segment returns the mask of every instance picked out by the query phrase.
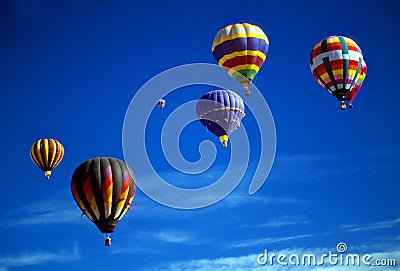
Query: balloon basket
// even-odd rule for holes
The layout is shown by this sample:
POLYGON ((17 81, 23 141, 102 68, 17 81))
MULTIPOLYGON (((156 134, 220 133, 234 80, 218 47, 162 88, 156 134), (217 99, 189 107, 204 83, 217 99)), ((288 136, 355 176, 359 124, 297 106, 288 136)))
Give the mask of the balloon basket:
POLYGON ((228 143, 228 137, 229 139, 228 135, 223 135, 219 137, 220 141, 221 142, 223 147, 227 147, 228 143))
POLYGON ((51 172, 52 171, 45 171, 44 173, 47 180, 50 180, 51 172))
POLYGON ((242 82, 241 84, 244 89, 244 94, 246 95, 250 95, 250 90, 248 89, 249 87, 249 82, 242 82))
POLYGON ((111 246, 111 240, 110 236, 107 235, 105 241, 105 246, 111 246))

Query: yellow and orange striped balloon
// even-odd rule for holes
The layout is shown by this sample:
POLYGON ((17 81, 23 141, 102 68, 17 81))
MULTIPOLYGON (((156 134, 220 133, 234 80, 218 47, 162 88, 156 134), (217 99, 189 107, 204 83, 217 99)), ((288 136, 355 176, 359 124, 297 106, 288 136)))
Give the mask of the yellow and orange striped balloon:
POLYGON ((46 139, 40 139, 33 144, 30 150, 30 155, 33 161, 39 168, 43 170, 46 177, 49 180, 53 169, 58 166, 64 155, 64 148, 60 142, 54 139, 50 139, 44 138, 46 139))

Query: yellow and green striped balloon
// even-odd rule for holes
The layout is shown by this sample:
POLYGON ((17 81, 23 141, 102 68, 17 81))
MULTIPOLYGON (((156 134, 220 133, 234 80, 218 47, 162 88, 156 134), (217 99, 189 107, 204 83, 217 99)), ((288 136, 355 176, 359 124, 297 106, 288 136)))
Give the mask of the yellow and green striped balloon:
POLYGON ((261 28, 255 25, 247 23, 237 23, 233 25, 229 25, 217 32, 212 45, 212 52, 219 65, 231 76, 239 82, 245 89, 245 94, 249 96, 248 86, 260 69, 267 57, 269 46, 269 40, 261 28))

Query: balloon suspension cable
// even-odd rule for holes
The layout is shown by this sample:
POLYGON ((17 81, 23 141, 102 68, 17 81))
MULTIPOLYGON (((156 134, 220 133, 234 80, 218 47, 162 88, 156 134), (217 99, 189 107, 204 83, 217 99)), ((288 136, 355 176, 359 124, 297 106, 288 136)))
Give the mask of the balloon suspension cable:
POLYGON ((105 242, 105 246, 111 246, 111 239, 109 235, 106 235, 105 242))
POLYGON ((228 143, 228 137, 229 139, 228 135, 223 135, 219 137, 223 147, 227 147, 228 143))
POLYGON ((249 84, 248 82, 242 82, 241 84, 244 89, 245 89, 244 92, 245 95, 250 95, 249 84))
POLYGON ((44 173, 47 180, 50 180, 51 172, 52 171, 45 171, 44 173))

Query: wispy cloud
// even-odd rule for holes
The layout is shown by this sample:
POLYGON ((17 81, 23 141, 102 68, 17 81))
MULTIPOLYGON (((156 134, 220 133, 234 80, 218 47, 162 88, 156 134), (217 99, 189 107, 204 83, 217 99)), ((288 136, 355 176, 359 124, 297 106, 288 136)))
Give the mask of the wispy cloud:
POLYGON ((52 209, 48 209, 46 210, 38 210, 31 213, 27 213, 25 218, 14 218, 7 220, 3 223, 3 226, 33 225, 57 224, 72 223, 79 223, 80 219, 79 210, 65 209, 56 210, 52 209))
MULTIPOLYGON (((200 175, 186 174, 173 171, 164 171, 161 178, 150 173, 146 176, 142 176, 137 182, 139 188, 146 192, 147 195, 157 201, 173 207, 179 206, 186 209, 192 209, 210 206, 226 197, 230 197, 231 192, 243 181, 242 176, 246 170, 244 169, 241 175, 240 168, 231 165, 229 171, 224 167, 214 166, 200 175), (169 193, 166 193, 166 187, 171 187, 159 185, 161 181, 171 185, 179 189, 171 189, 169 193), (191 190, 186 191, 182 189, 191 190)), ((248 196, 247 190, 244 194, 248 196)))
MULTIPOLYGON (((278 255, 283 254, 289 257, 289 255, 297 254, 301 259, 302 255, 313 253, 317 258, 317 263, 314 265, 301 264, 295 265, 290 264, 287 257, 285 261, 288 265, 280 265, 277 261, 276 256, 272 261, 267 261, 266 265, 260 265, 257 260, 259 254, 255 253, 251 255, 211 258, 195 259, 184 261, 179 261, 160 265, 155 267, 144 269, 146 271, 156 271, 160 270, 167 271, 182 271, 186 270, 201 271, 223 271, 227 270, 244 271, 250 270, 255 271, 262 271, 266 270, 273 271, 283 270, 310 271, 335 271, 339 270, 344 271, 359 271, 362 267, 355 265, 348 265, 330 264, 328 259, 325 258, 325 262, 320 262, 322 254, 331 252, 335 253, 334 248, 289 248, 284 250, 274 251, 270 251, 269 255, 273 254, 278 255)), ((369 254, 373 255, 371 263, 376 259, 399 259, 400 255, 400 250, 380 252, 378 253, 369 250, 369 254)), ((368 270, 383 270, 381 266, 368 266, 368 270)), ((391 267, 390 270, 395 268, 391 267)))
POLYGON ((257 245, 274 243, 287 241, 305 238, 315 236, 318 234, 304 234, 302 235, 298 235, 282 237, 274 237, 259 239, 251 239, 237 243, 233 246, 236 248, 240 248, 257 246, 257 245))
POLYGON ((289 226, 291 225, 306 224, 310 222, 303 216, 298 216, 296 215, 294 216, 285 215, 274 219, 269 222, 258 225, 261 227, 276 227, 289 226))
POLYGON ((80 211, 71 198, 67 198, 64 196, 54 195, 46 199, 30 203, 17 209, 4 214, 2 218, 3 220, 1 224, 3 226, 44 225, 49 224, 80 223, 80 211))
POLYGON ((338 159, 342 156, 335 155, 331 155, 311 154, 288 154, 284 155, 280 155, 275 158, 279 162, 292 163, 294 164, 300 162, 312 162, 326 160, 331 160, 338 159))
POLYGON ((78 208, 74 208, 70 206, 65 204, 61 204, 57 202, 48 202, 48 205, 44 205, 40 207, 35 209, 29 208, 25 208, 26 210, 25 215, 21 212, 10 214, 4 216, 4 220, 0 222, 0 226, 8 226, 12 227, 15 226, 55 224, 76 223, 80 223, 80 212, 78 208))
POLYGON ((222 204, 225 204, 233 207, 242 205, 248 203, 253 203, 270 205, 274 204, 278 205, 287 204, 303 204, 310 203, 306 200, 286 197, 273 197, 257 196, 245 194, 240 195, 236 194, 232 194, 225 198, 222 202, 222 204))
POLYGON ((81 258, 78 247, 74 246, 71 250, 62 250, 55 252, 44 252, 42 251, 24 254, 14 255, 3 255, 0 259, 0 264, 6 267, 21 266, 39 265, 48 262, 69 262, 78 260, 81 258))
MULTIPOLYGON (((368 149, 364 152, 350 153, 344 162, 343 155, 337 154, 322 155, 314 153, 315 154, 277 154, 274 165, 274 169, 271 173, 271 177, 276 176, 286 176, 280 179, 291 182, 308 181, 317 179, 322 180, 327 179, 328 176, 333 176, 342 175, 344 171, 353 173, 360 172, 380 170, 384 169, 397 168, 397 164, 388 162, 382 163, 378 163, 384 158, 389 158, 399 154, 400 149, 395 147, 392 149, 368 149), (373 161, 370 163, 366 163, 364 157, 369 157, 368 161, 373 161), (341 167, 337 167, 337 162, 340 161, 341 167)), ((388 161, 393 161, 393 159, 389 159, 388 161)))
POLYGON ((196 271, 218 271, 233 270, 237 271, 250 270, 258 271, 259 270, 265 270, 265 267, 257 266, 256 255, 246 255, 248 256, 232 257, 228 257, 212 259, 203 259, 183 261, 176 262, 161 266, 148 269, 143 269, 149 271, 156 271, 160 270, 167 271, 185 271, 189 270, 196 271))
MULTIPOLYGON (((322 162, 343 159, 343 155, 340 153, 333 154, 309 153, 306 154, 302 153, 295 154, 280 154, 276 156, 276 162, 282 162, 294 164, 305 162, 322 162)), ((392 146, 390 148, 386 148, 372 149, 373 148, 364 149, 364 152, 357 152, 349 153, 348 159, 352 160, 360 160, 357 158, 364 157, 380 157, 397 156, 400 152, 400 147, 392 146)))
POLYGON ((277 176, 281 177, 284 176, 284 178, 280 178, 280 180, 284 180, 290 182, 294 182, 307 181, 311 180, 324 178, 324 179, 328 176, 334 175, 342 173, 343 169, 337 167, 335 161, 342 159, 341 156, 332 154, 331 155, 311 154, 281 154, 276 157, 274 169, 271 173, 271 177, 277 176))
POLYGON ((166 232, 151 233, 150 236, 155 239, 159 241, 171 243, 183 244, 187 244, 192 242, 196 240, 195 239, 193 235, 189 233, 180 232, 168 231, 164 231, 166 232))
POLYGON ((130 246, 116 246, 111 248, 110 254, 114 254, 112 255, 119 254, 126 254, 143 255, 150 256, 148 255, 163 254, 166 252, 157 248, 149 248, 141 246, 134 247, 133 248, 131 244, 130 246))
POLYGON ((130 243, 127 245, 122 244, 119 246, 111 247, 111 254, 130 254, 139 255, 137 254, 146 255, 154 255, 165 254, 165 251, 160 248, 169 245, 190 246, 202 244, 207 241, 200 239, 194 234, 188 231, 166 230, 167 231, 151 232, 149 231, 137 233, 136 232, 134 237, 128 237, 127 236, 128 240, 134 240, 126 243, 130 243), (155 242, 158 245, 154 245, 155 242))
POLYGON ((341 228, 344 228, 346 231, 351 232, 367 231, 374 230, 391 228, 400 226, 400 218, 397 218, 397 219, 386 221, 377 222, 369 224, 347 225, 342 225, 341 228))

